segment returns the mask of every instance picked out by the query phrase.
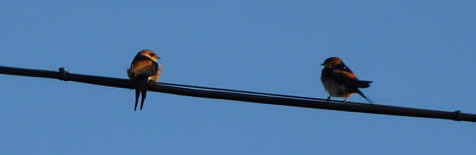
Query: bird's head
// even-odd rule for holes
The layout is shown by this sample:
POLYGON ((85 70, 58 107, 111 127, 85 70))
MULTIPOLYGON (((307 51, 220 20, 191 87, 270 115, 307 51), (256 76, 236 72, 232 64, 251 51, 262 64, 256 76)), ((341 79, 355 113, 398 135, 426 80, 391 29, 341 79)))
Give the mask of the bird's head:
POLYGON ((149 58, 155 62, 157 62, 158 58, 159 59, 161 58, 157 56, 153 51, 148 49, 143 49, 145 50, 141 50, 138 54, 149 58))
POLYGON ((334 68, 339 65, 343 64, 343 62, 340 58, 336 57, 329 57, 331 58, 327 58, 321 65, 327 68, 334 68))

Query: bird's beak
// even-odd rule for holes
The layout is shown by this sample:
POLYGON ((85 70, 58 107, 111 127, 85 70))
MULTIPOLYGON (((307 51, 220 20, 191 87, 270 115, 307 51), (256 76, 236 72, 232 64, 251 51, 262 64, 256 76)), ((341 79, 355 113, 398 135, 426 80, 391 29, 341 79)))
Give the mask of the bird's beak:
POLYGON ((322 66, 324 66, 323 62, 321 65, 322 66))

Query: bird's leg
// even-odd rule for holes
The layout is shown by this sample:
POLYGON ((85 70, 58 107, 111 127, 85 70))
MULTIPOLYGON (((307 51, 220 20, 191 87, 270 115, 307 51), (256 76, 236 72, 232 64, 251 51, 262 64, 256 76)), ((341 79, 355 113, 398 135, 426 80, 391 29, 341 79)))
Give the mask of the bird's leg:
POLYGON ((331 98, 330 94, 327 99, 328 102, 331 98))
POLYGON ((344 102, 345 105, 346 103, 347 97, 345 97, 343 102, 344 102))

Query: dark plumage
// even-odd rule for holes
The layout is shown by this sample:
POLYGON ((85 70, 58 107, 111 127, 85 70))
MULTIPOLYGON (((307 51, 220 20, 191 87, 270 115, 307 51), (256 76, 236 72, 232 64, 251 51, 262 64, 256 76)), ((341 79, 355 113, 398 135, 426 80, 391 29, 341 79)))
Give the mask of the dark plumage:
POLYGON ((322 65, 324 66, 321 73, 321 80, 323 84, 325 89, 329 94, 328 100, 332 97, 344 97, 344 103, 346 103, 347 98, 352 96, 355 93, 357 93, 366 99, 369 103, 373 103, 358 89, 361 88, 366 88, 370 87, 370 81, 359 80, 355 75, 343 62, 340 58, 336 57, 331 57, 326 59, 322 65))

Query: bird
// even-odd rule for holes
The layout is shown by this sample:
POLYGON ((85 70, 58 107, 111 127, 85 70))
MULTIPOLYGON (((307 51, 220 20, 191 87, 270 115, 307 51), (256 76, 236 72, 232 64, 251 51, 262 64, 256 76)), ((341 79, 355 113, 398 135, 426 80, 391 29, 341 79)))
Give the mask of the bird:
POLYGON ((372 101, 363 94, 358 88, 366 88, 370 87, 370 83, 372 83, 372 81, 359 80, 349 67, 347 67, 341 59, 337 57, 329 57, 321 64, 323 67, 321 74, 321 80, 325 89, 329 95, 327 100, 329 100, 333 97, 344 97, 344 105, 347 100, 347 98, 351 97, 354 93, 357 93, 367 100, 370 104, 372 101))
POLYGON ((139 96, 141 96, 141 101, 140 110, 142 110, 147 91, 147 85, 152 82, 156 82, 161 76, 162 67, 158 65, 157 61, 160 59, 152 50, 147 49, 143 49, 137 53, 127 71, 128 76, 133 83, 135 88, 135 106, 134 111, 138 110, 137 109, 139 96))

